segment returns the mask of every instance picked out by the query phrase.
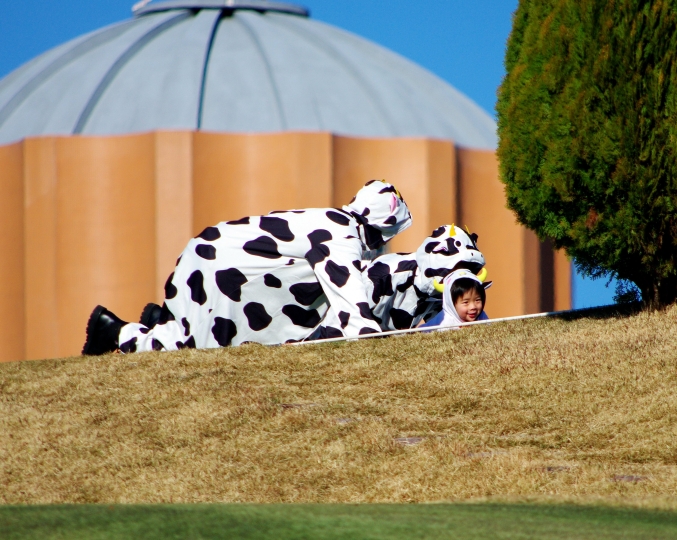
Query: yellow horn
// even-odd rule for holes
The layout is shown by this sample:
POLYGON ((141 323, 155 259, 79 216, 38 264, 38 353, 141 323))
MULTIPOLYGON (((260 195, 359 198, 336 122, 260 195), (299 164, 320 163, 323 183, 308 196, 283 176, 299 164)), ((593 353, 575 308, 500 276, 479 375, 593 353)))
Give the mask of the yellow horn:
POLYGON ((450 226, 450 237, 453 237, 455 234, 455 225, 453 222, 450 226))
POLYGON ((488 272, 486 268, 482 268, 482 270, 477 274, 477 278, 483 283, 485 282, 488 275, 488 272))
POLYGON ((434 288, 437 292, 442 293, 444 292, 444 284, 437 281, 437 279, 433 279, 433 284, 434 288))
MULTIPOLYGON (((395 190, 396 195, 399 199, 403 200, 403 199, 400 193, 394 185, 392 186, 395 190)), ((386 179, 381 179, 378 181, 381 181, 383 183, 388 183, 386 179)))

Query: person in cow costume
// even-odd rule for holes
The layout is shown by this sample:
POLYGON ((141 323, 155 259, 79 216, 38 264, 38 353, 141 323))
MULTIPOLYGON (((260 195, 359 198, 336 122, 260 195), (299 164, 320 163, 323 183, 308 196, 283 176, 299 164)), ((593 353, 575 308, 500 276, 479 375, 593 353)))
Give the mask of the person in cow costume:
MULTIPOLYGON (((463 269, 478 275, 481 281, 485 282, 487 273, 484 256, 477 247, 477 234, 469 234, 452 224, 439 227, 431 233, 414 253, 399 253, 382 255, 363 265, 362 277, 369 296, 370 310, 383 331, 407 329, 415 327, 425 320, 429 320, 442 311, 443 278, 456 270, 463 269)), ((340 324, 335 318, 333 312, 329 311, 321 326, 312 337, 316 339, 340 337, 340 324)), ((485 289, 492 283, 486 282, 485 289)))
POLYGON ((491 284, 468 270, 458 269, 445 277, 443 281, 443 310, 423 326, 428 327, 437 326, 458 328, 462 324, 479 321, 488 320, 489 318, 484 310, 486 303, 486 290, 491 284))
MULTIPOLYGON (((406 329, 417 326, 425 320, 441 319, 443 303, 442 299, 444 287, 441 282, 445 276, 459 269, 467 269, 479 275, 483 282, 486 278, 485 260, 477 245, 477 235, 466 233, 452 224, 440 227, 427 237, 415 253, 402 253, 381 255, 371 262, 365 260, 361 265, 362 278, 368 295, 370 312, 383 331, 406 329)), ((312 340, 342 337, 341 324, 333 310, 328 309, 320 325, 307 339, 312 340)), ((146 306, 140 322, 151 329, 160 318, 163 310, 159 305, 151 303, 146 306)), ((492 282, 485 282, 486 289, 492 282)))
POLYGON ((272 212, 265 216, 253 216, 208 227, 187 244, 165 286, 165 300, 156 324, 127 323, 102 306, 97 306, 89 318, 83 354, 95 355, 120 350, 125 353, 140 351, 220 347, 250 342, 274 344, 303 340, 314 334, 330 308, 339 325, 341 335, 354 336, 382 331, 370 312, 368 293, 361 273, 365 251, 380 248, 397 234, 411 225, 412 219, 407 205, 397 190, 387 182, 374 180, 367 183, 343 209, 326 208, 272 212))

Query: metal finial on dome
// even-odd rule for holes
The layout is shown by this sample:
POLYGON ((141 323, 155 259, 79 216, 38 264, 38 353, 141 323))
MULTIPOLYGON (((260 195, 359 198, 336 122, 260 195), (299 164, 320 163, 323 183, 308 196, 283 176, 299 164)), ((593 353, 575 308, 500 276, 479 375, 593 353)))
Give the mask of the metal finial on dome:
POLYGON ((306 17, 310 15, 309 10, 305 7, 289 3, 264 0, 169 0, 158 2, 151 2, 151 0, 142 0, 132 7, 132 11, 135 16, 139 16, 159 12, 180 9, 190 9, 194 10, 209 9, 240 10, 251 10, 261 12, 276 12, 296 15, 306 17))
POLYGON ((151 0, 140 0, 140 1, 133 5, 132 8, 132 12, 134 13, 140 9, 146 6, 151 0))

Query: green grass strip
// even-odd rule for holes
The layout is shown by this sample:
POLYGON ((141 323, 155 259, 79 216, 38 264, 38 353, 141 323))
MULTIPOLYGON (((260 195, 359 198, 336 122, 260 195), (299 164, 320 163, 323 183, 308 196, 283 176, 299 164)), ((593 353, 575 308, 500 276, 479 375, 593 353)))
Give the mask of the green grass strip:
POLYGON ((677 513, 636 509, 561 505, 435 504, 291 505, 214 504, 210 505, 90 505, 0 506, 0 537, 5 540, 22 539, 83 539, 100 540, 123 539, 165 540, 182 539, 330 539, 372 540, 423 539, 524 539, 528 538, 551 539, 660 539, 677 538, 677 513))

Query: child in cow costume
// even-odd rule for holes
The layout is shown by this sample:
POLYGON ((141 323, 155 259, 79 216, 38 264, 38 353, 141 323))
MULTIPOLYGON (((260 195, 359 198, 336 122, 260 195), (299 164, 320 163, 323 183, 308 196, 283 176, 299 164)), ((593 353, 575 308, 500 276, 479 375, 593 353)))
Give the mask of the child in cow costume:
MULTIPOLYGON (((477 245, 477 234, 469 234, 452 224, 439 227, 428 236, 415 253, 386 254, 364 264, 362 275, 369 297, 370 310, 383 331, 407 329, 412 328, 442 312, 443 278, 456 270, 463 269, 479 276, 483 282, 486 278, 485 260, 477 245)), ((333 313, 329 311, 319 330, 312 338, 341 337, 340 326, 333 313)), ((487 281, 486 288, 492 283, 487 281)))
POLYGON ((158 322, 152 327, 123 321, 102 306, 97 306, 90 316, 83 354, 103 354, 119 349, 123 352, 158 350, 174 350, 186 347, 209 348, 240 344, 249 341, 267 344, 276 344, 306 339, 316 332, 330 308, 339 325, 341 335, 354 336, 382 331, 370 311, 368 294, 361 273, 365 251, 378 249, 397 234, 411 225, 411 214, 400 194, 393 186, 383 181, 371 181, 366 184, 349 204, 341 209, 327 208, 273 212, 265 216, 248 217, 209 227, 187 244, 165 286, 165 300, 158 322))
MULTIPOLYGON (((442 310, 443 279, 455 270, 464 269, 478 275, 483 283, 486 279, 485 260, 477 245, 478 235, 469 234, 453 224, 439 227, 424 241, 415 253, 407 254, 386 254, 372 261, 364 274, 374 284, 367 287, 375 304, 373 312, 384 331, 417 327, 424 319, 428 320, 442 310), (384 265, 388 267, 392 282, 393 296, 387 296, 389 283, 385 271, 384 265), (378 279, 381 275, 385 279, 378 279)), ((485 288, 489 287, 492 282, 487 282, 485 288)))
POLYGON ((427 327, 437 326, 448 327, 458 327, 465 323, 480 321, 489 319, 484 309, 486 302, 486 289, 491 286, 491 282, 485 281, 486 271, 480 273, 479 276, 465 269, 458 269, 445 277, 443 281, 443 310, 422 326, 427 327))

